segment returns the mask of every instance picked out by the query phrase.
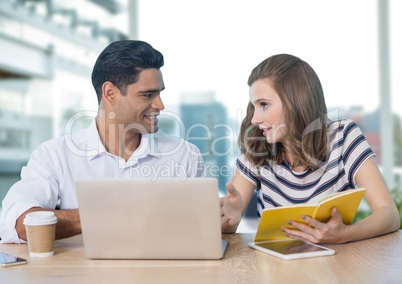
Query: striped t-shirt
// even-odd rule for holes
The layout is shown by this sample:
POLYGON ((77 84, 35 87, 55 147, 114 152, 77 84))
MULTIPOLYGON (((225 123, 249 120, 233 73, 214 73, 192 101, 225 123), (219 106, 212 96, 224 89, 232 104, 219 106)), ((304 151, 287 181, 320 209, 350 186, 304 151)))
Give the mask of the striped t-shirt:
POLYGON ((294 172, 288 163, 284 162, 278 164, 271 161, 267 161, 260 167, 253 166, 250 162, 246 160, 244 154, 240 155, 237 160, 236 165, 241 174, 256 186, 258 193, 257 204, 258 216, 260 217, 263 209, 267 208, 305 203, 314 203, 322 197, 332 193, 352 189, 356 187, 355 176, 361 165, 370 157, 375 155, 358 126, 352 120, 340 120, 330 124, 328 130, 330 145, 330 155, 326 162, 322 164, 319 168, 313 170, 309 168, 303 172, 294 172))

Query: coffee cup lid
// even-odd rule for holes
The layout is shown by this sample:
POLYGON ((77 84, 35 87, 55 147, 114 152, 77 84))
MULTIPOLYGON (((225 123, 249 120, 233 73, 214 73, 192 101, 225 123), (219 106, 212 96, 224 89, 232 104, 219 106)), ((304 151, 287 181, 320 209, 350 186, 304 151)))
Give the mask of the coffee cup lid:
POLYGON ((48 225, 57 223, 57 218, 54 213, 55 212, 49 211, 36 211, 27 214, 24 219, 24 225, 31 225, 35 226, 40 225, 48 225))

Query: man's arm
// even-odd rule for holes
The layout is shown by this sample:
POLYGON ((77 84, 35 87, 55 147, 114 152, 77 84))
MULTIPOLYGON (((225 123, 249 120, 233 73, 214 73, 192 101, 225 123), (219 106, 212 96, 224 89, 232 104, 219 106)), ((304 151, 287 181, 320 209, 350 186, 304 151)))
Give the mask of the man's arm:
POLYGON ((55 210, 43 208, 35 207, 26 211, 17 219, 16 224, 16 230, 18 234, 20 239, 27 240, 25 226, 23 223, 25 217, 28 213, 36 211, 50 211, 54 212, 57 218, 56 231, 56 239, 60 239, 70 237, 81 233, 81 227, 79 215, 79 209, 63 210, 55 210))

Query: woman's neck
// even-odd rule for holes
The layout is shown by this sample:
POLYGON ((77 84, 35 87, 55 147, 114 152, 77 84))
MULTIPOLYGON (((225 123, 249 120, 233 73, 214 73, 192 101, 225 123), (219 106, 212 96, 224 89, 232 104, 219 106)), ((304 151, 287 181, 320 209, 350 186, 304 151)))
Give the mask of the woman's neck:
POLYGON ((297 172, 301 172, 306 170, 307 168, 307 166, 299 165, 294 165, 294 157, 292 153, 290 153, 287 149, 286 153, 286 157, 287 161, 289 164, 292 170, 297 172))

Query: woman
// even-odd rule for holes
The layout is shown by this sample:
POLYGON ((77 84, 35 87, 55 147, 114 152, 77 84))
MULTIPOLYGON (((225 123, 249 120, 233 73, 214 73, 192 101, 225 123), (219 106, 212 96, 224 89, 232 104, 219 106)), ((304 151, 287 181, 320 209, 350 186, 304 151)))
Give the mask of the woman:
POLYGON ((256 188, 258 195, 257 208, 260 216, 263 209, 271 207, 286 206, 302 203, 314 203, 322 197, 337 191, 352 190, 356 187, 367 188, 365 197, 372 210, 372 214, 365 219, 351 225, 343 224, 341 216, 334 207, 331 212, 332 217, 326 224, 306 216, 302 218, 312 226, 289 220, 294 229, 282 229, 287 236, 313 243, 342 243, 369 238, 397 230, 400 225, 399 214, 374 159, 374 154, 359 128, 350 120, 342 120, 331 122, 327 117, 327 110, 321 85, 318 77, 309 64, 294 56, 286 54, 279 54, 268 58, 254 68, 248 80, 250 98, 246 116, 242 123, 239 139, 241 154, 236 161, 236 171, 232 182, 227 184, 227 195, 221 199, 222 229, 225 233, 235 232, 243 214, 256 188))

